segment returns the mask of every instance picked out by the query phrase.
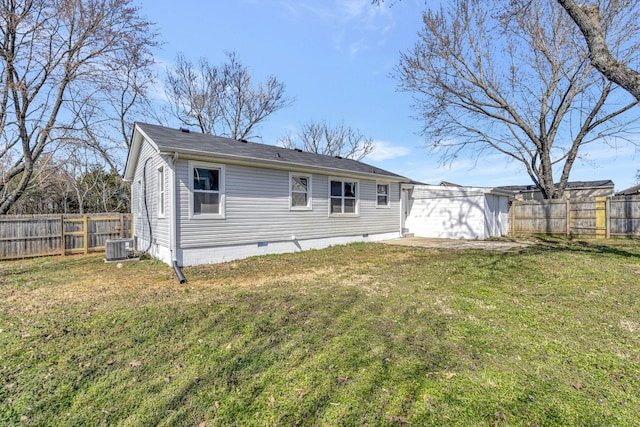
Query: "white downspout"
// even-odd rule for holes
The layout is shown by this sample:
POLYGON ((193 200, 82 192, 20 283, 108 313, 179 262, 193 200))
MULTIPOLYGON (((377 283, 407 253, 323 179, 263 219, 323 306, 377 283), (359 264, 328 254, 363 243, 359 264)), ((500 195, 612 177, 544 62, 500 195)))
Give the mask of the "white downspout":
POLYGON ((170 241, 171 263, 178 278, 181 284, 186 283, 186 279, 183 274, 178 264, 177 253, 177 230, 179 214, 178 209, 179 205, 176 200, 177 194, 176 171, 176 164, 179 158, 178 152, 174 152, 171 158, 171 192, 169 212, 171 212, 170 227, 170 241))
POLYGON ((402 184, 400 184, 400 219, 399 217, 400 223, 400 237, 404 237, 404 233, 402 232, 402 228, 404 225, 404 208, 405 210, 404 203, 404 196, 406 189, 402 188, 402 184))
POLYGON ((176 210, 177 203, 176 202, 177 193, 176 188, 176 164, 179 157, 179 153, 175 152, 171 158, 171 192, 169 212, 171 212, 170 229, 170 240, 171 262, 177 261, 177 225, 178 213, 176 210))

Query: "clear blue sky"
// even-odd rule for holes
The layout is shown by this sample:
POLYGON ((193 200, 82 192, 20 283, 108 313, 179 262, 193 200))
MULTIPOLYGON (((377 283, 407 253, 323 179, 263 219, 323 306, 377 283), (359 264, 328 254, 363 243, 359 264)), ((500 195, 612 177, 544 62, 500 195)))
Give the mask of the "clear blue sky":
MULTIPOLYGON (((173 62, 179 51, 192 61, 205 56, 213 65, 225 62, 224 51, 234 51, 259 81, 272 74, 286 84, 288 96, 295 98, 294 104, 270 117, 260 128, 261 142, 274 145, 280 136, 310 120, 326 120, 332 123, 344 122, 376 140, 377 150, 364 161, 422 182, 436 184, 443 180, 465 185, 488 187, 502 185, 530 184, 532 180, 514 163, 508 164, 502 156, 461 159, 450 165, 441 165, 437 155, 429 152, 426 141, 419 133, 422 123, 413 117, 411 95, 397 91, 397 83, 390 75, 402 52, 411 48, 417 39, 416 35, 421 26, 421 13, 425 7, 437 5, 441 0, 418 0, 386 1, 382 7, 371 6, 370 0, 239 0, 227 1, 193 0, 140 0, 143 14, 157 25, 163 45, 155 57, 164 66, 173 62)), ((633 147, 614 150, 606 146, 594 146, 588 154, 589 160, 576 162, 571 177, 572 181, 612 179, 618 191, 634 184, 640 158, 633 147)))

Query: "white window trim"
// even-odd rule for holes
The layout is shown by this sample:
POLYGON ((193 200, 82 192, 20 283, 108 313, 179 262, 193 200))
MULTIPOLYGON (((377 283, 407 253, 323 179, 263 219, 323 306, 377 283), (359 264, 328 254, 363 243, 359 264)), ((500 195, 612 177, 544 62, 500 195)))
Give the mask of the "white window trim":
POLYGON ((158 207, 157 214, 158 218, 165 218, 166 204, 166 188, 165 169, 163 164, 162 166, 158 167, 157 172, 158 186, 157 184, 158 194, 158 207))
POLYGON ((188 169, 189 183, 188 181, 189 195, 189 219, 224 219, 225 217, 225 169, 225 165, 221 164, 198 161, 188 161, 188 169), (220 210, 220 214, 194 214, 194 191, 193 186, 194 168, 199 167, 209 169, 216 169, 220 171, 219 180, 220 210))
POLYGON ((144 194, 142 187, 142 180, 140 177, 136 182, 136 191, 135 189, 136 194, 135 196, 137 208, 137 212, 136 213, 138 217, 142 217, 142 212, 144 208, 143 194, 144 194))
MULTIPOLYGON (((343 177, 333 177, 329 176, 328 179, 328 217, 360 217, 360 183, 358 179, 349 178, 343 177), (331 181, 339 181, 344 184, 345 182, 356 183, 355 206, 355 213, 346 213, 342 212, 338 213, 333 213, 331 210, 331 181)), ((344 196, 342 196, 343 204, 342 208, 344 211, 344 196)))
POLYGON ((297 173, 289 172, 289 209, 292 211, 308 211, 312 210, 312 175, 308 174, 301 173, 297 173), (292 206, 293 198, 293 189, 292 182, 294 177, 307 178, 307 206, 292 206))
POLYGON ((376 208, 386 209, 390 208, 391 202, 391 186, 389 182, 376 182, 376 196, 375 198, 376 208), (387 203, 385 204, 379 204, 378 201, 378 196, 381 195, 378 191, 378 187, 379 185, 383 185, 387 186, 387 193, 386 195, 387 199, 387 203))

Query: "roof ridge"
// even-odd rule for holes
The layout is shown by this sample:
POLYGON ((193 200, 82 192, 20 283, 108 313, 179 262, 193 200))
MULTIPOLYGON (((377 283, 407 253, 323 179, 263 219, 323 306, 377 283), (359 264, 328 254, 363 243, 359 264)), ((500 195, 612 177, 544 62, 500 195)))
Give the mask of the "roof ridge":
POLYGON ((161 151, 188 151, 193 154, 200 152, 202 156, 210 156, 239 157, 259 161, 286 163, 293 165, 336 170, 353 174, 371 174, 410 181, 405 177, 367 163, 358 160, 327 155, 258 142, 237 140, 232 138, 196 132, 185 132, 180 129, 172 128, 160 125, 140 122, 134 124, 145 133, 158 146, 161 151))

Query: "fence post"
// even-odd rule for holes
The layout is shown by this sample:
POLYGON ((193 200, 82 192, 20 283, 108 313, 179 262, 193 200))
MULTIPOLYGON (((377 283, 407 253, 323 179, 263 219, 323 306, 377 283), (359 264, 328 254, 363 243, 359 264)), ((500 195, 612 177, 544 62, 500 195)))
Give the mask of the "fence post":
POLYGON ((515 208, 516 210, 515 200, 514 200, 510 202, 510 222, 509 227, 511 236, 515 236, 515 208))
POLYGON ((607 237, 607 217, 606 213, 607 199, 606 197, 596 197, 595 209, 596 219, 596 226, 595 235, 596 239, 601 239, 607 237))
POLYGON ((610 199, 611 198, 607 197, 605 206, 606 224, 606 239, 610 239, 611 229, 611 216, 610 199))
POLYGON ((570 199, 566 199, 566 235, 569 236, 571 235, 571 212, 570 199))
POLYGON ((61 234, 61 255, 64 256, 66 255, 66 248, 65 227, 65 221, 64 214, 61 214, 60 216, 61 226, 60 224, 61 234))
POLYGON ((87 214, 84 214, 83 219, 83 244, 84 254, 88 254, 88 218, 87 214))
POLYGON ((119 236, 120 238, 124 238, 125 236, 125 231, 124 214, 121 213, 120 215, 119 232, 119 236))

